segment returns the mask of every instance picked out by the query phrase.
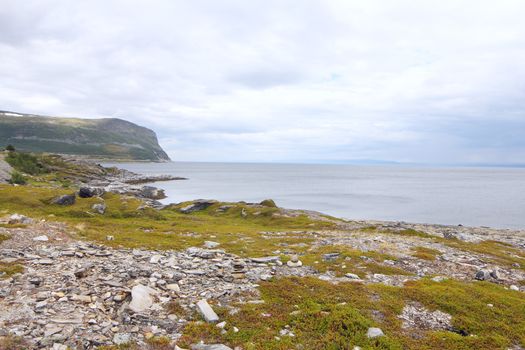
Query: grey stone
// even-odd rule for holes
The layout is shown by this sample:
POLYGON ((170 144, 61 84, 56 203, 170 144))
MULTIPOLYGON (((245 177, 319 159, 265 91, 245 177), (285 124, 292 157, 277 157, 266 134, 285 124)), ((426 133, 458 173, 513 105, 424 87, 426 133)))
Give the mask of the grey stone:
POLYGON ((213 249, 219 246, 220 244, 221 243, 210 241, 205 241, 204 244, 205 248, 209 249, 213 249))
POLYGON ((325 261, 333 261, 337 260, 340 255, 340 253, 326 253, 328 254, 323 254, 322 259, 325 261))
POLYGON ((32 224, 33 222, 33 220, 32 219, 20 214, 14 213, 16 214, 13 214, 9 217, 8 222, 10 224, 32 224))
POLYGON ((107 207, 105 203, 97 203, 92 206, 92 210, 93 210, 98 213, 102 215, 103 214, 105 214, 107 207))
POLYGON ((214 200, 198 200, 178 210, 184 214, 188 214, 197 211, 205 210, 205 209, 218 202, 214 200))
POLYGON ((131 334, 127 333, 116 333, 113 338, 113 343, 119 345, 129 343, 131 340, 131 334))
POLYGON ((44 265, 51 265, 53 264, 53 260, 49 259, 40 259, 36 261, 37 264, 44 265))
POLYGON ((251 258, 251 262, 252 261, 256 263, 270 263, 280 261, 280 257, 278 256, 269 256, 267 257, 251 258))
POLYGON ((76 196, 74 194, 72 195, 63 195, 56 198, 52 200, 52 203, 55 204, 59 205, 68 206, 75 204, 76 200, 76 196))
POLYGON ((368 329, 367 333, 367 337, 369 338, 373 338, 385 336, 384 335, 383 331, 380 328, 372 327, 368 329))
POLYGON ((489 271, 485 270, 478 270, 475 275, 475 279, 482 281, 490 279, 490 275, 489 271))
POLYGON ((360 280, 360 277, 358 275, 351 273, 346 273, 345 276, 347 278, 355 280, 360 280))
POLYGON ((501 279, 501 275, 498 269, 495 269, 491 271, 490 274, 491 277, 497 280, 500 280, 501 279))
POLYGON ((78 192, 78 196, 81 198, 90 198, 96 196, 102 196, 105 192, 106 191, 102 188, 96 187, 81 187, 78 192))
POLYGON ((156 200, 165 198, 166 197, 164 191, 164 190, 151 186, 143 186, 140 191, 139 195, 143 197, 148 199, 152 199, 156 200))
POLYGON ((215 322, 219 321, 219 318, 212 308, 205 299, 203 299, 198 302, 197 303, 197 307, 199 312, 207 322, 215 322))
POLYGON ((303 265, 301 261, 299 260, 297 255, 292 255, 291 259, 288 261, 287 262, 287 266, 292 267, 301 267, 303 265))
POLYGON ((40 235, 42 236, 37 236, 33 238, 33 241, 39 241, 44 242, 49 241, 49 238, 45 235, 40 235))

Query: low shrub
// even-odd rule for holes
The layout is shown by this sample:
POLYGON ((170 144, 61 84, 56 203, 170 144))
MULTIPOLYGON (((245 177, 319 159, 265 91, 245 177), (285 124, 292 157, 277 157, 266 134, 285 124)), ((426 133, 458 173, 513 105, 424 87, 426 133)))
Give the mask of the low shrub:
POLYGON ((21 172, 32 175, 36 175, 41 174, 46 172, 46 168, 35 155, 28 153, 19 152, 11 151, 5 158, 6 162, 10 164, 12 167, 21 172))
POLYGON ((27 183, 27 179, 21 173, 17 171, 13 171, 11 174, 11 179, 10 177, 9 183, 12 184, 24 185, 27 183))

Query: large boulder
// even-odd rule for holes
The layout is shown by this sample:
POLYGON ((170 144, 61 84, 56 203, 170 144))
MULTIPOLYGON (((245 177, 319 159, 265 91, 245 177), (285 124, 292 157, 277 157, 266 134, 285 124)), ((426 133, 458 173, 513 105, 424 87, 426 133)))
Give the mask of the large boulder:
POLYGON ((105 190, 101 188, 97 187, 81 187, 78 192, 78 196, 81 198, 90 198, 96 196, 102 196, 105 192, 105 190))
POLYGON ((64 195, 57 197, 51 201, 54 204, 66 206, 69 206, 75 204, 76 200, 76 196, 73 194, 71 195, 64 195))
POLYGON ((140 196, 144 197, 144 198, 156 200, 166 198, 166 196, 164 192, 164 190, 151 186, 143 186, 140 191, 140 196))
POLYGON ((197 211, 205 210, 206 209, 212 205, 217 203, 217 201, 213 200, 197 200, 192 203, 180 209, 179 211, 185 214, 188 214, 197 211))

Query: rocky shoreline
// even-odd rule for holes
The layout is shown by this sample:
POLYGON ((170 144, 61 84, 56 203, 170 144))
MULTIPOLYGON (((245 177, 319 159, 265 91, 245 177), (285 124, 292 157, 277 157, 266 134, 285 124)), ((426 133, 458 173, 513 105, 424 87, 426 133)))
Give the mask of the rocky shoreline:
MULTIPOLYGON (((492 258, 475 244, 486 242, 501 242, 517 252, 525 251, 525 231, 378 221, 348 221, 331 218, 315 212, 277 208, 273 216, 291 218, 306 214, 310 219, 329 222, 335 226, 329 229, 315 230, 259 231, 258 236, 264 240, 278 240, 280 249, 270 256, 241 256, 227 252, 209 233, 203 245, 180 250, 164 250, 117 247, 93 243, 80 238, 76 229, 62 223, 12 214, 0 218, 0 234, 11 238, 0 242, 0 264, 24 266, 24 271, 0 279, 0 338, 10 335, 23 337, 30 349, 92 349, 102 346, 116 346, 132 342, 145 349, 149 339, 160 337, 170 339, 170 349, 181 349, 175 344, 183 337, 184 327, 199 315, 203 322, 213 324, 224 332, 238 332, 242 325, 228 324, 214 312, 219 308, 233 314, 239 311, 239 305, 264 303, 258 289, 261 282, 284 277, 313 278, 335 285, 342 283, 378 284, 399 287, 411 282, 429 278, 437 284, 450 279, 467 282, 482 281, 493 283, 512 291, 525 292, 525 271, 520 264, 492 258), (325 249, 318 261, 308 262, 308 251, 297 249, 306 245, 308 241, 309 250, 325 249), (341 254, 340 247, 348 247, 360 253, 351 257, 341 254), (337 270, 322 270, 317 266, 333 263, 337 270), (432 259, 413 254, 415 250, 433 254, 432 259), (336 273, 338 269, 347 271, 347 265, 352 267, 352 272, 336 273)), ((90 162, 91 173, 100 174, 79 180, 80 190, 68 199, 99 197, 108 192, 139 198, 145 206, 156 210, 168 208, 157 201, 164 194, 155 187, 138 185, 147 182, 180 179, 161 176, 144 176, 121 170, 113 170, 109 175, 90 162)), ((451 323, 452 316, 441 310, 430 310, 415 302, 406 305, 398 316, 406 330, 441 330, 458 333, 451 323)), ((192 215, 214 206, 216 216, 233 209, 234 204, 222 205, 215 201, 200 200, 174 209, 185 215, 192 215)), ((224 344, 193 343, 191 349, 213 350, 232 349, 224 344)), ((243 209, 239 216, 247 218, 260 212, 265 205, 242 203, 254 210, 254 214, 243 209)), ((383 337, 384 333, 379 327, 369 327, 367 338, 383 337)), ((283 327, 277 338, 295 337, 290 327, 283 327)), ((103 216, 106 209, 104 205, 93 209, 103 216)), ((109 244, 116 238, 108 234, 105 238, 109 244)), ((191 236, 201 236, 197 232, 187 234, 191 236)))

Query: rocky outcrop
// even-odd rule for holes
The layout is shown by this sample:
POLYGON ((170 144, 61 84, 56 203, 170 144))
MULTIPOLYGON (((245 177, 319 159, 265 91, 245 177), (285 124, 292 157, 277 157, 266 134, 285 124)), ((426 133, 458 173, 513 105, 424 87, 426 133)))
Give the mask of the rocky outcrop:
POLYGON ((193 212, 204 210, 212 205, 217 203, 217 201, 213 200, 197 200, 180 209, 178 210, 181 212, 185 214, 189 214, 193 212))
POLYGON ((11 174, 13 170, 11 166, 4 160, 4 155, 0 153, 0 183, 7 183, 11 177, 11 174))

